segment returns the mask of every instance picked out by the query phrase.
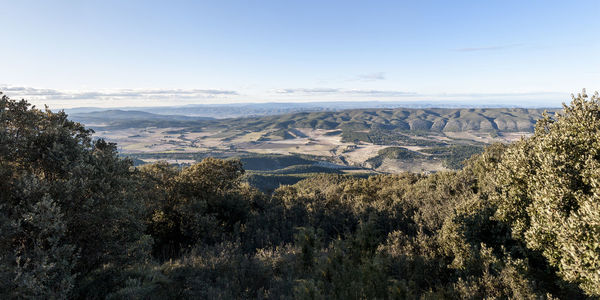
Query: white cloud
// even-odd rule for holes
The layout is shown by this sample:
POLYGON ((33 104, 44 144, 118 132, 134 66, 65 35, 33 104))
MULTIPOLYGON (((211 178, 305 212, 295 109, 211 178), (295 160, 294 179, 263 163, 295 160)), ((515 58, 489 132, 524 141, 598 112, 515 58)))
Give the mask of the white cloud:
POLYGON ((346 90, 348 91, 343 91, 347 94, 361 95, 376 96, 397 97, 411 96, 415 96, 418 94, 411 92, 402 91, 388 90, 346 90))
POLYGON ((275 90, 276 93, 281 94, 300 94, 304 95, 327 94, 350 95, 378 96, 386 96, 390 97, 405 96, 412 96, 416 95, 415 93, 402 91, 386 90, 370 90, 350 89, 328 88, 287 88, 285 89, 281 89, 275 90))
POLYGON ((339 89, 333 88, 288 88, 286 89, 279 89, 275 91, 276 93, 283 94, 291 94, 302 93, 306 94, 317 93, 336 93, 340 91, 339 89))
POLYGON ((398 90, 362 89, 335 88, 329 87, 303 88, 287 88, 264 91, 258 91, 241 93, 234 90, 206 89, 125 89, 78 91, 0 85, 0 91, 15 99, 26 99, 34 105, 48 105, 53 109, 93 106, 100 107, 171 106, 189 104, 206 104, 260 102, 303 102, 326 101, 418 101, 461 102, 477 104, 489 103, 521 105, 532 101, 546 105, 554 105, 570 100, 567 93, 540 91, 491 92, 420 93, 398 90))
POLYGON ((385 80, 386 78, 386 74, 383 72, 374 72, 376 73, 360 74, 356 76, 357 77, 353 79, 356 81, 370 81, 385 80))
POLYGON ((237 91, 229 90, 205 89, 126 89, 110 90, 88 91, 72 91, 49 89, 41 89, 37 88, 8 86, 0 86, 1 91, 13 98, 43 99, 46 100, 113 100, 126 99, 130 100, 141 99, 168 99, 191 99, 196 98, 201 99, 222 96, 234 96, 239 95, 237 91))

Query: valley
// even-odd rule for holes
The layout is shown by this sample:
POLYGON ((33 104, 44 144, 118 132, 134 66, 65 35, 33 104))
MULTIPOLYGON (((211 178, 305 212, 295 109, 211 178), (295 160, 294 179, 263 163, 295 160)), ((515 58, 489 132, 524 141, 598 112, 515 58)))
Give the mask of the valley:
POLYGON ((208 157, 240 159, 244 162, 248 180, 265 189, 275 188, 281 184, 294 183, 314 173, 340 173, 366 177, 370 174, 407 172, 426 173, 460 169, 463 161, 472 155, 481 152, 484 146, 494 143, 509 143, 532 134, 536 120, 542 117, 544 109, 502 108, 481 108, 477 109, 455 108, 436 108, 420 109, 398 108, 394 109, 359 109, 319 112, 300 112, 267 116, 217 119, 179 115, 163 115, 137 111, 113 110, 73 114, 72 118, 94 129, 96 136, 118 144, 121 155, 131 158, 138 165, 164 160, 172 164, 189 165, 208 157), (282 164, 276 161, 288 160, 282 164))

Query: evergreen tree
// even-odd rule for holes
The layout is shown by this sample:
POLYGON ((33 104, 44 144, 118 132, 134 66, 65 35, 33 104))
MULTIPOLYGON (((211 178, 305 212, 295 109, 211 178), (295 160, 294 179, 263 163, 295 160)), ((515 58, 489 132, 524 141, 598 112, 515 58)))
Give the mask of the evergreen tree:
POLYGON ((14 101, 3 95, 0 101, 0 211, 2 229, 2 238, 0 258, 2 262, 2 278, 12 278, 2 283, 10 285, 4 290, 12 296, 39 295, 54 295, 58 298, 68 297, 73 287, 82 296, 87 292, 81 289, 87 283, 94 282, 99 271, 115 267, 121 269, 145 259, 149 239, 143 236, 144 226, 141 216, 144 212, 138 189, 139 185, 132 173, 131 162, 118 158, 115 145, 101 140, 92 141, 92 131, 84 128, 81 124, 70 121, 64 112, 54 113, 47 109, 43 111, 30 106, 26 101, 14 101), (17 288, 10 289, 11 284, 17 288))

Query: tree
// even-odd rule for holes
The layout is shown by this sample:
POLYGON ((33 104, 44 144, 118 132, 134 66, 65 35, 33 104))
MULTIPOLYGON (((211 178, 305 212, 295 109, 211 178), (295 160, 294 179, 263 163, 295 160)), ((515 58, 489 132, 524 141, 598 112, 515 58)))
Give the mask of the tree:
POLYGON ((149 240, 143 236, 144 226, 142 216, 144 212, 138 187, 139 183, 131 170, 131 162, 118 157, 115 145, 101 140, 92 141, 92 131, 75 122, 69 120, 64 112, 54 113, 47 109, 43 111, 30 106, 25 100, 16 101, 2 95, 0 103, 0 223, 3 230, 0 256, 2 277, 15 279, 7 284, 18 287, 3 289, 13 296, 55 295, 58 299, 70 295, 72 286, 81 293, 85 282, 94 282, 97 271, 116 266, 122 269, 144 259, 149 240))
POLYGON ((569 106, 564 105, 564 111, 553 117, 547 115, 536 124, 535 134, 529 139, 519 142, 508 149, 497 172, 497 193, 492 197, 498 204, 497 219, 510 223, 513 229, 513 236, 525 241, 529 248, 541 251, 551 265, 558 268, 558 272, 565 280, 578 284, 588 295, 600 296, 600 98, 597 91, 590 99, 584 90, 581 94, 574 96, 569 106))
POLYGON ((178 171, 164 163, 159 163, 142 167, 141 170, 146 182, 150 182, 154 189, 152 193, 152 200, 148 205, 152 209, 147 219, 148 227, 148 233, 153 236, 156 242, 153 254, 162 259, 166 259, 178 256, 180 252, 198 243, 206 243, 213 244, 234 231, 245 219, 249 211, 249 203, 240 193, 240 181, 244 171, 240 161, 206 158, 199 163, 178 171))

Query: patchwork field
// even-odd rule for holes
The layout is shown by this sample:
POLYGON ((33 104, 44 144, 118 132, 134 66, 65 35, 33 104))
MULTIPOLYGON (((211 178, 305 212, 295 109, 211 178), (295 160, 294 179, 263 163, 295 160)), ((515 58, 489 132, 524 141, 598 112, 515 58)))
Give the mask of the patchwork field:
POLYGON ((427 173, 461 168, 464 160, 482 151, 484 146, 493 143, 508 143, 532 134, 536 119, 542 117, 543 110, 505 108, 489 109, 371 109, 316 112, 304 112, 271 116, 224 119, 198 118, 176 115, 162 115, 133 111, 102 111, 73 115, 74 119, 96 130, 95 136, 118 144, 120 153, 133 159, 136 164, 152 163, 161 160, 174 164, 188 165, 208 157, 231 158, 241 159, 247 172, 247 180, 266 190, 275 188, 281 184, 292 184, 314 173, 342 173, 357 176, 380 173, 393 173, 406 172, 427 173))
POLYGON ((194 159, 167 159, 174 153, 195 153, 216 154, 227 157, 253 154, 270 154, 293 155, 299 153, 314 156, 343 165, 370 168, 385 172, 419 171, 435 171, 444 170, 441 160, 408 160, 389 159, 376 168, 369 164, 368 160, 377 156, 380 151, 392 146, 405 148, 423 154, 425 158, 432 155, 422 151, 446 145, 479 145, 497 142, 506 143, 532 133, 526 132, 513 132, 490 137, 488 133, 474 132, 443 132, 417 136, 408 133, 404 136, 411 140, 405 141, 399 140, 389 144, 377 144, 365 141, 344 141, 341 131, 333 129, 327 130, 323 129, 299 128, 285 137, 280 136, 276 130, 264 130, 255 132, 211 130, 203 132, 189 131, 185 128, 160 128, 152 127, 146 128, 108 129, 96 126, 96 136, 118 143, 120 152, 130 155, 141 154, 155 154, 155 158, 140 159, 145 162, 153 162, 162 157, 174 163, 192 163, 194 159), (421 144, 415 146, 415 141, 421 144))
POLYGON ((306 174, 313 172, 331 172, 352 174, 395 173, 407 171, 426 173, 461 168, 463 160, 482 150, 484 146, 493 143, 508 143, 532 134, 536 119, 542 118, 543 109, 500 108, 492 109, 413 109, 400 108, 396 109, 358 109, 337 111, 307 112, 270 116, 224 119, 198 118, 179 115, 164 115, 135 111, 103 111, 75 114, 72 118, 96 130, 95 136, 117 143, 121 154, 131 157, 137 164, 150 163, 160 160, 175 164, 191 164, 209 156, 224 158, 239 158, 246 163, 248 159, 255 158, 254 163, 244 166, 249 174, 269 186, 275 186, 279 183, 294 182, 306 174), (279 165, 272 163, 286 157, 302 159, 292 164, 279 165), (260 166, 273 166, 266 169, 260 166))

